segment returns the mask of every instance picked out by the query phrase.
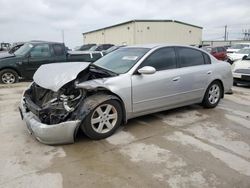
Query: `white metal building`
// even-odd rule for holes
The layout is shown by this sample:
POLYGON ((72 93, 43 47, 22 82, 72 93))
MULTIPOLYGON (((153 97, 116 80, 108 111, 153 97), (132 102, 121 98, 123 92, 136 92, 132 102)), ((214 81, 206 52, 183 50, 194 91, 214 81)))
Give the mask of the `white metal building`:
POLYGON ((83 40, 84 44, 93 43, 100 44, 109 43, 117 45, 123 45, 121 44, 132 45, 136 44, 157 43, 170 43, 192 45, 197 45, 201 43, 202 39, 202 27, 174 20, 134 20, 130 21, 107 27, 87 32, 83 33, 83 40))

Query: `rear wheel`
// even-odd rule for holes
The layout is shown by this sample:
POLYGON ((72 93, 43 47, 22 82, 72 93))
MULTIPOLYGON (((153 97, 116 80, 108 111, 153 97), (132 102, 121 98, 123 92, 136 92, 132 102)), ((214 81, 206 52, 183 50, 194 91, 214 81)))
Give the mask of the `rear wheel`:
POLYGON ((7 84, 12 84, 18 82, 19 80, 17 72, 11 69, 3 69, 5 70, 1 70, 0 73, 0 83, 7 84))
POLYGON ((220 100, 222 95, 222 87, 220 82, 216 81, 214 82, 212 82, 207 89, 202 103, 204 107, 211 108, 212 108, 216 107, 220 100))
POLYGON ((86 135, 92 139, 102 139, 107 137, 113 134, 118 127, 120 126, 122 119, 122 110, 120 105, 118 101, 114 100, 108 100, 100 104, 93 110, 89 113, 81 127, 83 131, 86 135))

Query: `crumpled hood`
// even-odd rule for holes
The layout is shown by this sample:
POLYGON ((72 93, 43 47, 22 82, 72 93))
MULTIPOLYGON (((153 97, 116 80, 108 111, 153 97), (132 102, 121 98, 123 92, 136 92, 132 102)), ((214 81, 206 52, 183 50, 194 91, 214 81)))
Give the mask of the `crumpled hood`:
POLYGON ((56 92, 63 86, 69 82, 75 79, 79 73, 87 68, 88 68, 90 63, 86 62, 65 62, 63 63, 55 63, 51 64, 43 65, 35 72, 33 79, 35 83, 44 88, 49 89, 55 92, 56 92))
POLYGON ((4 52, 0 53, 0 60, 3 59, 12 57, 16 57, 15 56, 14 54, 11 54, 7 52, 4 52))

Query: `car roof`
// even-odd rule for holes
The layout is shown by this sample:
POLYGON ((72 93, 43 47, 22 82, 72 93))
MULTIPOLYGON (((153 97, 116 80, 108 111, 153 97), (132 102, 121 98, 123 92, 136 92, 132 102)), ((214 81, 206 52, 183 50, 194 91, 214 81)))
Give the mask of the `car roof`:
POLYGON ((170 47, 174 46, 179 47, 186 47, 196 49, 201 49, 193 46, 187 45, 176 44, 164 43, 166 44, 162 43, 158 43, 160 44, 144 44, 138 45, 126 46, 123 48, 144 48, 153 49, 163 47, 170 47))
POLYGON ((60 42, 47 41, 37 40, 32 40, 27 43, 37 44, 42 43, 56 44, 64 44, 60 42))

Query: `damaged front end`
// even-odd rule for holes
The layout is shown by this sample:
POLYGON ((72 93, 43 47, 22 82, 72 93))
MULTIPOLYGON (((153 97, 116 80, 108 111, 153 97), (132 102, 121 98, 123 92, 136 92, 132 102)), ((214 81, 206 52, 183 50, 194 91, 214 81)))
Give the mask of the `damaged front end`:
POLYGON ((81 89, 75 89, 72 83, 65 86, 57 92, 52 91, 41 87, 34 82, 29 89, 25 91, 24 96, 25 103, 28 109, 38 117, 41 122, 49 125, 56 124, 63 122, 67 120, 71 120, 70 114, 78 107, 79 103, 83 100, 86 95, 85 91, 81 89))
MULTIPOLYGON (((90 96, 95 94, 97 92, 75 87, 77 83, 100 78, 111 77, 112 75, 102 71, 93 69, 88 66, 83 67, 83 70, 71 72, 71 76, 65 77, 65 71, 61 71, 61 73, 53 74, 49 72, 51 70, 45 66, 38 70, 34 77, 34 81, 28 89, 24 93, 21 102, 20 109, 21 115, 25 121, 30 132, 41 142, 47 144, 55 144, 72 143, 74 142, 74 138, 81 123, 87 115, 89 111, 89 107, 85 107, 86 99, 90 96), (50 81, 45 81, 50 77, 50 81), (84 113, 82 109, 86 109, 84 113), (54 84, 50 83, 54 81, 54 84)), ((76 62, 73 66, 78 64, 76 62)))
POLYGON ((24 93, 21 102, 20 109, 21 115, 27 125, 29 131, 36 138, 41 142, 45 144, 58 144, 73 143, 74 141, 75 135, 80 125, 81 121, 74 116, 73 118, 72 114, 79 105, 84 98, 85 94, 83 90, 79 89, 69 89, 63 88, 57 92, 42 88, 35 83, 33 83, 24 93))

